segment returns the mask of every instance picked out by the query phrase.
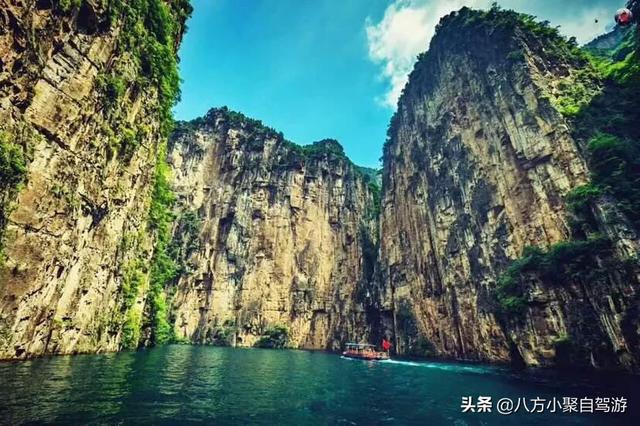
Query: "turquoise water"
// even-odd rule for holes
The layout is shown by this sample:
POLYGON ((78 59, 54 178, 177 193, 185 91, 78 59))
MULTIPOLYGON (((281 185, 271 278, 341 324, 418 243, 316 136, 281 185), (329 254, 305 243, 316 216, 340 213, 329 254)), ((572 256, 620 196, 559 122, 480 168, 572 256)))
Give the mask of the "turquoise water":
POLYGON ((339 356, 320 352, 242 349, 173 345, 136 353, 66 356, 0 364, 0 422, 8 424, 30 423, 167 424, 205 422, 211 424, 360 424, 490 425, 495 424, 574 424, 579 425, 640 424, 631 412, 625 416, 600 414, 536 414, 521 412, 507 416, 494 413, 461 413, 461 396, 492 396, 494 401, 500 398, 546 398, 570 396, 627 396, 630 410, 640 404, 637 377, 561 378, 550 375, 519 374, 502 369, 465 364, 392 361, 378 363, 343 359, 339 356))

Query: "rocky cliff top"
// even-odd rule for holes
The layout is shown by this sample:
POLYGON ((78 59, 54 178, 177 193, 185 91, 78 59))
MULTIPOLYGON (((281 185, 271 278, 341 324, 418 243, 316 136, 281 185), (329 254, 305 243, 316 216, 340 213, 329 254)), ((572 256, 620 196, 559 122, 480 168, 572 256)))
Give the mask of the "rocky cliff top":
POLYGON ((484 63, 509 65, 514 62, 524 60, 526 56, 535 56, 538 63, 561 69, 584 64, 587 59, 578 47, 574 38, 566 39, 560 35, 557 28, 551 26, 548 21, 538 22, 534 16, 494 7, 486 11, 472 9, 465 7, 442 18, 431 41, 428 51, 419 55, 399 102, 400 107, 410 98, 428 92, 438 85, 440 72, 438 68, 442 61, 453 56, 467 56, 484 63))
POLYGON ((300 145, 286 139, 282 133, 264 124, 259 120, 248 117, 239 112, 230 110, 227 106, 212 108, 203 116, 190 121, 178 121, 169 144, 173 144, 178 140, 186 142, 194 142, 193 138, 187 136, 199 130, 207 130, 219 133, 227 133, 231 130, 242 133, 241 143, 245 143, 250 150, 264 150, 265 144, 269 141, 288 150, 287 162, 292 165, 308 164, 320 161, 338 162, 352 170, 367 182, 375 186, 379 186, 378 180, 371 169, 355 165, 347 156, 342 145, 337 140, 330 138, 323 139, 306 145, 300 145))

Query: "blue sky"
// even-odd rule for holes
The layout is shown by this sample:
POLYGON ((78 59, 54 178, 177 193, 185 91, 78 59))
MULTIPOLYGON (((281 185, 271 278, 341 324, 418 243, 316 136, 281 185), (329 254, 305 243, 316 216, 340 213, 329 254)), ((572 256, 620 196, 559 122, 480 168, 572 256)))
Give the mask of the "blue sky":
MULTIPOLYGON (((180 51, 182 86, 182 99, 175 109, 176 118, 186 120, 201 116, 212 107, 226 105, 283 132, 288 140, 303 144, 326 138, 335 138, 341 142, 350 158, 357 164, 374 167, 378 166, 387 126, 399 93, 418 53, 425 50, 440 17, 465 5, 482 9, 492 2, 485 0, 192 0, 195 9, 180 51)), ((604 31, 611 24, 613 12, 625 2, 616 0, 504 0, 499 2, 502 6, 534 14, 557 25, 567 34, 576 36, 583 42, 604 31)))

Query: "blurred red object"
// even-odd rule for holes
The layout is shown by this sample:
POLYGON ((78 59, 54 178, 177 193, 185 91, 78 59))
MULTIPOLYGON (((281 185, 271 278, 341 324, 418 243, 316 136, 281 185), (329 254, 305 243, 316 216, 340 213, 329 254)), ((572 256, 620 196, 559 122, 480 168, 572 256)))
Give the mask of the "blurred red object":
POLYGON ((626 8, 622 8, 617 11, 615 16, 615 20, 618 25, 623 26, 629 25, 632 21, 633 19, 633 15, 631 11, 626 8))

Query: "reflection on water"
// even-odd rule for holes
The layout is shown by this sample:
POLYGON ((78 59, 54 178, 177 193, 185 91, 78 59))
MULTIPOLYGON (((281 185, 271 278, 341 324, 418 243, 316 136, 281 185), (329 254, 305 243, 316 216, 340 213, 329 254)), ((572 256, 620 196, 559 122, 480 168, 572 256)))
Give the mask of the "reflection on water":
POLYGON ((600 415, 520 414, 508 416, 460 413, 461 396, 525 397, 602 396, 627 396, 631 409, 637 409, 639 389, 632 377, 610 380, 611 384, 605 384, 592 378, 559 378, 551 374, 519 374, 500 368, 461 364, 389 360, 378 363, 343 359, 339 356, 317 352, 219 348, 196 346, 169 346, 143 352, 51 358, 0 364, 0 422, 10 424, 29 422, 68 423, 148 423, 203 422, 221 424, 425 424, 433 425, 519 424, 632 424, 634 418, 600 415))

